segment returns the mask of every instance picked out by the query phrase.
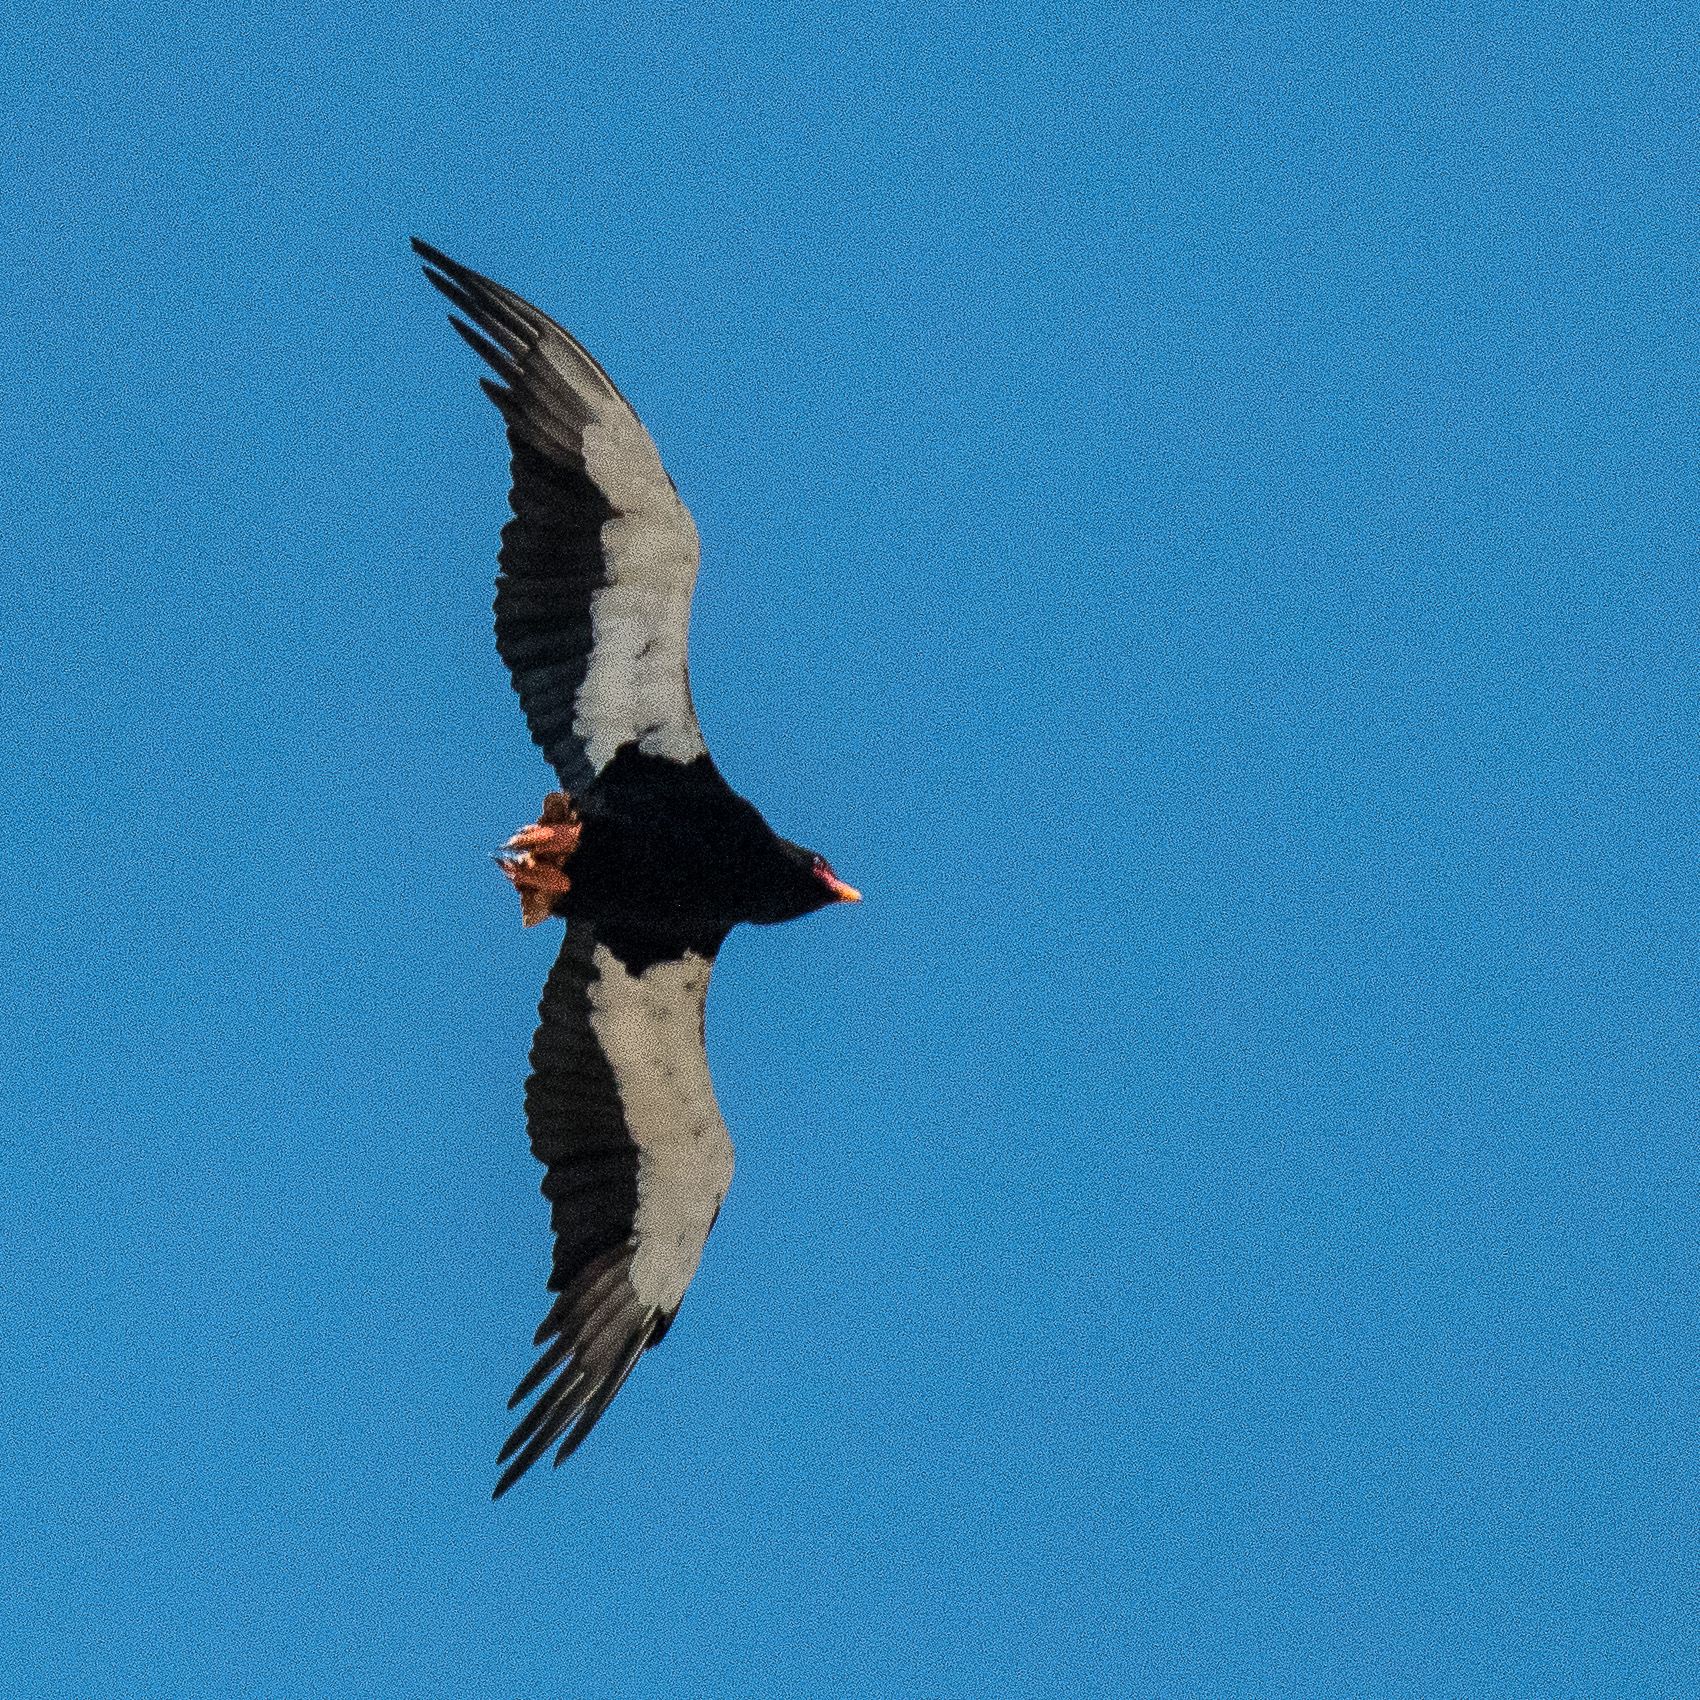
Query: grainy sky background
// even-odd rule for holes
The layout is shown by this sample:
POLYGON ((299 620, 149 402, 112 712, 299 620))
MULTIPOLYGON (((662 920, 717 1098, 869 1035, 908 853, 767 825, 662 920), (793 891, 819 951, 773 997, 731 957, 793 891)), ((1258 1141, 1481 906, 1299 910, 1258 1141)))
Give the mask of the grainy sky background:
POLYGON ((76 5, 48 2, 0 25, 4 136, 5 998, 0 1693, 9 1697, 442 1696, 1692 1696, 1698 1680, 1696 895, 1696 93, 1688 7, 1066 6, 76 5), (710 1053, 740 1172, 679 1321, 569 1467, 489 1504, 504 1408, 543 1306, 547 1220, 520 1123, 524 1058, 555 929, 527 933, 486 855, 549 788, 489 638, 490 578, 507 477, 498 421, 404 247, 413 230, 541 303, 592 347, 644 415, 704 534, 692 679, 718 762, 786 834, 823 849, 869 901, 728 944, 710 998, 710 1053))

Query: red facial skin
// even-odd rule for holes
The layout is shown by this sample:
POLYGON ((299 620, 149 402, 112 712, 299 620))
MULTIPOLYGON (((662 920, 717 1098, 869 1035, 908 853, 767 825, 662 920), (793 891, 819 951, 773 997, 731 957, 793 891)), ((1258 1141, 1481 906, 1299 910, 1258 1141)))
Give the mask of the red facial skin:
POLYGON ((812 873, 833 895, 834 900, 840 902, 862 902, 861 893, 839 879, 824 857, 816 855, 813 861, 812 873))

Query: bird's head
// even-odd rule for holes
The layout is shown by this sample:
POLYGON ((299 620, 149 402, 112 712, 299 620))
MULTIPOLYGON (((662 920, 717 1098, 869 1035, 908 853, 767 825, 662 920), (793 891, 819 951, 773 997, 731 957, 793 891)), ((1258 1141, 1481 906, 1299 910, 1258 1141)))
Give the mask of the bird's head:
POLYGON ((834 903, 853 903, 862 901, 861 894, 838 877, 824 856, 781 838, 779 844, 787 865, 782 894, 775 889, 776 913, 759 917, 761 921, 789 919, 809 913, 834 903))

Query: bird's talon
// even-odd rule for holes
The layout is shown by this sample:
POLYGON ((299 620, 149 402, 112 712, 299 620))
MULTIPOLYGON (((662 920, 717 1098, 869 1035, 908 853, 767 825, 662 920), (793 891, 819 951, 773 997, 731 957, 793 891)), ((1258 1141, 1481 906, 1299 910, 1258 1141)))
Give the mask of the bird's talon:
POLYGON ((555 792, 546 797, 539 821, 512 834, 495 860, 521 898, 523 925, 533 926, 553 912, 553 900, 571 890, 571 882, 564 866, 578 846, 583 826, 564 793, 555 792))
POLYGON ((523 828, 513 834, 504 844, 504 849, 512 849, 552 851, 564 855, 570 855, 577 845, 582 829, 580 823, 575 820, 571 824, 557 825, 539 824, 523 828))

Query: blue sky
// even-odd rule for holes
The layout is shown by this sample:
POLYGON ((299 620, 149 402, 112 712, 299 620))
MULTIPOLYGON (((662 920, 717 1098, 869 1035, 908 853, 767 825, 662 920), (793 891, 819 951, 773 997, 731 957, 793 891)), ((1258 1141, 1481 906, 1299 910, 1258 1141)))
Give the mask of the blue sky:
POLYGON ((581 1695, 1688 1696, 1696 1685, 1696 946, 1696 73, 1687 9, 1236 6, 313 6, 16 8, 4 29, 5 709, 5 1002, 0 1695, 581 1695), (643 414, 704 535, 691 664, 699 713, 723 772, 869 901, 728 943, 709 1001, 710 1058, 740 1169, 679 1321, 568 1467, 487 1499, 547 1273, 546 1215, 520 1122, 524 1058, 554 929, 526 933, 487 855, 551 786, 493 652, 488 600, 507 477, 497 417, 405 249, 412 231, 531 297, 587 342, 643 414))

